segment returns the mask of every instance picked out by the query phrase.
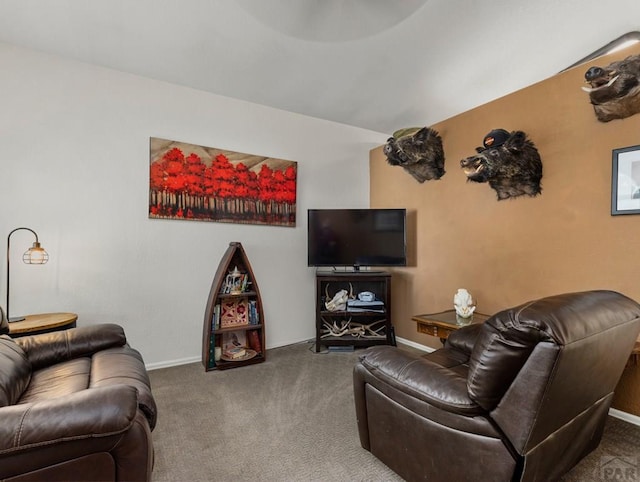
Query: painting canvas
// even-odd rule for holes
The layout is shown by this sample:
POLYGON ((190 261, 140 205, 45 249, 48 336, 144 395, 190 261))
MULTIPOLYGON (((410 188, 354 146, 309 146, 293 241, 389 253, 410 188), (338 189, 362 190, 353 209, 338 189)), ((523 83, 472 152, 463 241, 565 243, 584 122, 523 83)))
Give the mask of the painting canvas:
POLYGON ((296 222, 297 162, 197 145, 151 137, 150 142, 149 218, 209 221, 235 223, 272 225, 294 227, 296 222))

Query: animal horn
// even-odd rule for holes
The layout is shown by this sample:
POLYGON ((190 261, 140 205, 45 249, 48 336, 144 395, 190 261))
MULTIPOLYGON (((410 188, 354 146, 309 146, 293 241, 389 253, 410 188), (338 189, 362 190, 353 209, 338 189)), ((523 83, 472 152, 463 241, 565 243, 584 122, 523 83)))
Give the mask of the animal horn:
POLYGON ((349 294, 349 298, 351 299, 355 299, 355 295, 353 293, 353 287, 350 281, 349 286, 350 287, 349 294))

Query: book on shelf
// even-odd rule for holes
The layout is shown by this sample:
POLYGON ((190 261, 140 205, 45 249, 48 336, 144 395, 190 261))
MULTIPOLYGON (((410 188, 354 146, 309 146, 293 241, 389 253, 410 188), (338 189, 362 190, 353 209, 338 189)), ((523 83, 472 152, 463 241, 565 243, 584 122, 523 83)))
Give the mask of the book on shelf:
POLYGON ((249 309, 249 315, 248 313, 249 320, 249 324, 252 325, 256 325, 260 323, 259 319, 259 315, 257 307, 257 301, 255 300, 250 300, 248 305, 249 309))
POLYGON ((351 306, 356 307, 367 307, 380 306, 384 306, 384 302, 380 300, 365 301, 356 299, 350 299, 347 301, 347 305, 351 307, 351 306))
POLYGON ((221 308, 219 303, 214 306, 211 325, 213 330, 218 330, 220 327, 220 316, 221 308))
POLYGON ((208 368, 213 368, 215 365, 215 337, 211 335, 209 342, 209 351, 208 364, 208 368))
POLYGON ((246 350, 244 347, 236 346, 231 346, 233 347, 229 347, 223 352, 226 357, 232 359, 236 359, 244 357, 246 354, 246 350))
POLYGON ((367 312, 384 313, 385 311, 382 307, 382 310, 379 306, 371 307, 360 307, 348 306, 346 311, 351 312, 367 312))
POLYGON ((253 350, 257 353, 262 353, 262 346, 260 338, 259 330, 250 330, 247 335, 248 341, 248 347, 253 350))
POLYGON ((228 358, 230 358, 234 360, 237 358, 241 358, 247 354, 247 352, 246 348, 239 346, 235 346, 233 347, 228 348, 224 351, 224 355, 228 358))

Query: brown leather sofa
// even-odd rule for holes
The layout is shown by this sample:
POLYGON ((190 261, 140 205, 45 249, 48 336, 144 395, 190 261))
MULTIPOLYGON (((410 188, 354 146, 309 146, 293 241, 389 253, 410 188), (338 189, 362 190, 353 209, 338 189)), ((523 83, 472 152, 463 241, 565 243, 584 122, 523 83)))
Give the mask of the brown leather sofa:
POLYGON ((443 348, 422 356, 392 346, 380 346, 367 349, 354 368, 354 386, 358 428, 361 444, 406 480, 453 481, 553 481, 561 477, 599 444, 615 388, 640 330, 640 305, 619 293, 608 291, 592 291, 554 296, 534 301, 497 313, 482 325, 469 325, 451 334, 443 348))
POLYGON ((4 481, 146 481, 151 480, 153 449, 151 434, 156 422, 157 414, 148 376, 140 353, 128 346, 122 327, 114 324, 102 324, 13 339, 6 335, 0 336, 0 479, 4 481))

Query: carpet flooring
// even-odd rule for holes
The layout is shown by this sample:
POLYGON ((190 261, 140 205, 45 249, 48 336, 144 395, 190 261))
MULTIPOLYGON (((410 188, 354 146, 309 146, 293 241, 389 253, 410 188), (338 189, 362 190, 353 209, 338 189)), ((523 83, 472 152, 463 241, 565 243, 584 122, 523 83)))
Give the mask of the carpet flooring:
MULTIPOLYGON (((360 446, 357 432, 352 384, 352 370, 359 352, 343 353, 314 353, 309 342, 269 350, 266 363, 222 371, 205 372, 200 363, 150 371, 150 375, 159 413, 158 424, 153 434, 155 457, 154 482, 259 481, 398 481, 403 480, 360 446)), ((586 482, 606 480, 603 467, 609 462, 635 464, 640 472, 640 427, 609 417, 603 441, 598 448, 561 480, 565 482, 586 482)))

